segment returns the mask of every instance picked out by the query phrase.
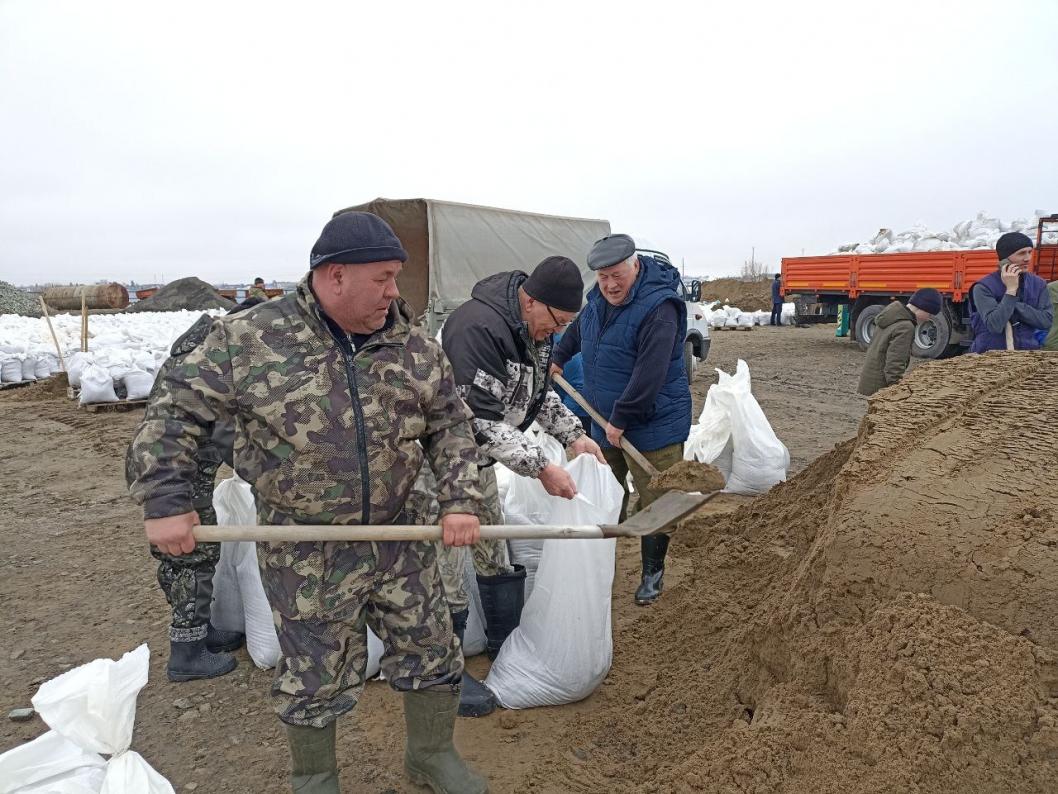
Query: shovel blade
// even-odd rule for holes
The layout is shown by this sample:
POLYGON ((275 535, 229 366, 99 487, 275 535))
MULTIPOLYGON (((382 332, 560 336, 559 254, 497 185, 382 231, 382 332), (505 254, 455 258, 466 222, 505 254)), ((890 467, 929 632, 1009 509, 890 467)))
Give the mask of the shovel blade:
POLYGON ((605 537, 641 537, 666 531, 696 511, 706 502, 715 496, 719 491, 704 494, 695 492, 670 491, 630 518, 618 525, 601 526, 605 537))

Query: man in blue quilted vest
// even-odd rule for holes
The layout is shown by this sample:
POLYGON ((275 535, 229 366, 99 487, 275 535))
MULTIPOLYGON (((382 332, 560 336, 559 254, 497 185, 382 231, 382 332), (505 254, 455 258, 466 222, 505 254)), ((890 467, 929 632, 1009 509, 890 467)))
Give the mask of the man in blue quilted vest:
MULTIPOLYGON (((576 322, 565 333, 554 354, 555 369, 560 370, 578 351, 582 353, 585 397, 608 421, 605 427, 592 426, 593 435, 602 447, 604 456, 623 486, 630 471, 641 509, 662 495, 649 487, 651 477, 619 448, 623 435, 661 472, 683 459, 683 443, 687 439, 691 422, 691 396, 683 352, 686 329, 686 307, 678 292, 679 272, 666 262, 636 252, 635 242, 627 235, 615 233, 596 242, 588 255, 588 265, 598 277, 576 322)), ((660 595, 669 536, 659 534, 642 538, 642 581, 634 596, 638 605, 652 604, 660 595)), ((629 496, 626 491, 621 518, 625 518, 629 496)))
POLYGON ((1033 244, 1029 237, 1019 232, 1010 232, 1001 236, 997 242, 998 269, 976 283, 971 290, 971 327, 973 332, 972 353, 1006 349, 1006 328, 1011 326, 1014 350, 1038 350, 1054 319, 1053 305, 1044 279, 1030 272, 1033 244))

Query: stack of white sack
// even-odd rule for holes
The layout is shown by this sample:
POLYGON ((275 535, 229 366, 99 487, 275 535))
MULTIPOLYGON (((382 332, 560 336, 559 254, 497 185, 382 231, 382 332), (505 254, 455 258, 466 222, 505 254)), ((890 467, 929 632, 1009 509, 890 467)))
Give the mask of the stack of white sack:
POLYGON ((685 448, 684 459, 715 465, 726 478, 726 492, 750 495, 764 494, 774 485, 785 480, 790 460, 788 450, 778 438, 752 393, 749 366, 742 360, 738 360, 735 375, 730 375, 718 369, 718 383, 710 387, 698 423, 692 427, 685 448))
MULTIPOLYGON (((260 669, 270 669, 278 663, 281 652, 271 610, 262 582, 255 542, 251 541, 221 543, 221 554, 213 580, 214 588, 210 622, 220 630, 245 632, 248 654, 260 669)), ((255 525, 257 521, 256 506, 251 486, 236 475, 219 483, 214 490, 213 502, 219 526, 255 525)), ((367 678, 373 678, 379 674, 383 647, 381 641, 369 628, 367 678)))
MULTIPOLYGON (((577 702, 591 694, 605 678, 612 660, 611 595, 615 561, 615 540, 552 540, 543 541, 534 583, 522 613, 520 624, 504 642, 485 682, 502 706, 513 709, 577 702)), ((504 520, 557 525, 590 525, 617 522, 624 492, 610 469, 590 455, 581 455, 570 463, 561 462, 577 484, 578 496, 571 500, 549 496, 541 489, 534 500, 519 496, 521 515, 507 515, 504 520)), ((512 481, 506 495, 521 486, 512 481)))
POLYGON ((51 730, 34 740, 0 755, 0 792, 6 794, 174 794, 174 788, 137 753, 129 749, 132 740, 138 693, 148 681, 149 653, 148 645, 141 645, 118 660, 98 659, 73 669, 42 684, 32 700, 32 706, 51 730))
MULTIPOLYGON (((736 307, 725 305, 718 309, 712 309, 705 314, 710 328, 735 327, 749 327, 757 325, 768 325, 770 321, 770 311, 761 310, 753 312, 745 312, 736 307)), ((782 304, 781 322, 784 326, 792 324, 795 311, 795 304, 791 302, 782 304)))
MULTIPOLYGON (((1037 210, 1032 218, 1018 218, 1008 223, 981 212, 973 219, 957 223, 949 230, 934 230, 921 223, 917 223, 909 230, 897 233, 885 228, 868 241, 843 245, 831 254, 849 253, 862 254, 919 252, 988 249, 994 249, 998 238, 1005 233, 1012 231, 1026 233, 1035 243, 1038 226, 1038 219, 1046 214, 1043 210, 1037 210)), ((1043 242, 1050 244, 1058 244, 1058 233, 1046 233, 1043 242)))
MULTIPOLYGON (((167 357, 172 344, 205 312, 213 316, 223 315, 224 311, 212 310, 208 312, 186 311, 91 315, 89 319, 88 352, 80 352, 81 317, 77 314, 60 314, 52 316, 52 324, 62 350, 71 386, 83 389, 83 374, 91 369, 91 388, 87 396, 82 390, 81 403, 117 401, 122 395, 129 399, 143 399, 149 394, 159 367, 167 357), (106 372, 111 382, 105 385, 100 369, 106 372)), ((45 319, 6 314, 0 316, 0 380, 14 382, 14 368, 8 361, 15 357, 22 363, 21 380, 45 377, 60 370, 58 356, 45 319)))

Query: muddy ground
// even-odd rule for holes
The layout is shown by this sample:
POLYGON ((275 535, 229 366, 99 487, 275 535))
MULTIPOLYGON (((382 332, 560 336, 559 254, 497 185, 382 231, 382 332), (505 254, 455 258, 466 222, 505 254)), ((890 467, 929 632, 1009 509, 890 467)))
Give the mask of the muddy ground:
MULTIPOLYGON (((243 650, 235 673, 212 681, 171 684, 165 678, 167 613, 143 539, 139 513, 126 496, 121 459, 138 413, 91 414, 37 385, 0 392, 0 446, 6 459, 0 477, 0 602, 6 606, 0 626, 5 641, 0 653, 0 750, 35 737, 46 729, 40 719, 16 724, 5 719, 9 710, 27 705, 40 682, 96 657, 116 657, 146 641, 152 650, 150 682, 140 695, 133 746, 173 783, 177 791, 286 792, 287 754, 280 727, 268 707, 269 672, 256 669, 243 650), (189 699, 193 708, 179 708, 174 701, 189 699)), ((718 366, 732 372, 738 357, 749 363, 758 400, 790 452, 794 472, 855 433, 866 402, 854 393, 861 355, 849 342, 833 338, 834 325, 806 329, 766 328, 715 333, 708 364, 697 369, 694 389, 697 413, 718 366)), ((617 696, 609 679, 591 698, 571 706, 495 714, 482 720, 460 720, 456 740, 468 758, 489 778, 494 792, 563 791, 565 777, 550 775, 556 759, 581 762, 559 738, 570 721, 612 704, 617 696)), ((418 792, 404 780, 401 765, 403 730, 400 699, 383 684, 372 682, 355 714, 339 723, 339 745, 342 781, 346 792, 418 792)), ((614 666, 620 666, 623 645, 636 640, 636 626, 646 612, 632 604, 638 561, 638 544, 621 544, 614 590, 614 666)), ((670 561, 669 584, 674 586, 689 575, 689 563, 677 556, 670 561)), ((738 497, 724 497, 709 506, 712 511, 730 510, 738 497)), ((488 662, 481 656, 469 661, 472 672, 482 675, 488 662)))

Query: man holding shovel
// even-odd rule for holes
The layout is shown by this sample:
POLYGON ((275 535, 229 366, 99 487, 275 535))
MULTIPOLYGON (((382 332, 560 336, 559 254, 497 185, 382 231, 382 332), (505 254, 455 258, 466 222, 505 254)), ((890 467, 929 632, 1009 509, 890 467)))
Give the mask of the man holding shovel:
MULTIPOLYGON (((325 227, 310 256, 310 271, 293 293, 214 324, 207 338, 158 384, 132 444, 133 497, 144 506, 148 540, 168 554, 188 553, 196 547, 192 529, 199 523, 190 494, 196 444, 209 425, 225 418, 235 422, 234 468, 255 490, 261 524, 368 525, 402 523, 404 505, 425 457, 435 472, 445 544, 470 545, 479 538, 478 453, 467 409, 458 396, 451 369, 439 346, 412 323, 411 310, 399 299, 396 278, 408 256, 387 223, 371 213, 351 212, 336 216, 325 227)), ((271 542, 258 545, 264 586, 274 614, 282 653, 272 688, 275 707, 286 729, 292 757, 292 788, 299 792, 338 793, 334 721, 356 707, 366 666, 368 622, 386 646, 382 669, 391 686, 403 694, 407 736, 405 766, 412 780, 441 792, 486 792, 487 784, 461 758, 451 743, 462 669, 432 542, 271 542)))
MULTIPOLYGON (((579 351, 583 354, 585 398, 607 421, 604 427, 592 426, 593 434, 603 445, 603 454, 623 487, 630 470, 642 510, 661 495, 650 488, 651 475, 620 447, 623 436, 660 472, 683 459, 683 442, 687 439, 691 422, 691 397, 683 353, 687 309, 678 292, 680 276, 674 267, 651 257, 637 255, 633 238, 617 233, 597 241, 588 255, 588 266, 597 273, 597 285, 589 292, 586 306, 557 347, 554 358, 556 373, 579 351)), ((637 605, 651 604, 660 596, 669 536, 661 533, 641 538, 642 581, 635 595, 637 605)), ((620 520, 625 519, 628 497, 627 491, 620 520)))

